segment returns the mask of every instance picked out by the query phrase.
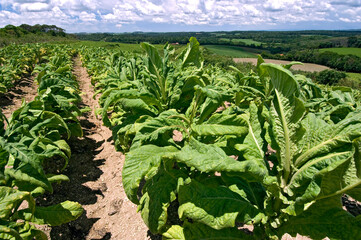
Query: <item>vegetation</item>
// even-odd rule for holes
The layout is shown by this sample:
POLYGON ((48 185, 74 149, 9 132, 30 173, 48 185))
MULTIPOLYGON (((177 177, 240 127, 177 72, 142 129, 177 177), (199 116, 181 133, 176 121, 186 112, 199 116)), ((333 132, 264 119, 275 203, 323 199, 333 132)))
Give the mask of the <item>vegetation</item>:
MULTIPOLYGON (((134 44, 142 37, 160 43, 166 41, 184 43, 189 33, 177 33, 89 34, 87 38, 107 38, 102 42, 73 42, 71 46, 42 44, 32 45, 10 45, 0 50, 0 91, 5 92, 15 84, 17 79, 27 74, 37 73, 38 94, 32 102, 24 103, 8 119, 0 112, 0 239, 46 239, 46 235, 35 226, 45 224, 54 226, 74 220, 83 213, 79 203, 67 201, 48 207, 36 206, 36 198, 47 192, 52 193, 54 183, 70 180, 62 172, 70 159, 71 151, 67 142, 69 138, 84 135, 77 117, 83 112, 77 106, 80 100, 79 90, 71 69, 73 56, 78 52, 90 75, 101 108, 96 110, 106 126, 112 130, 115 149, 126 154, 122 175, 124 189, 128 197, 138 208, 144 221, 152 233, 161 235, 165 239, 281 239, 285 233, 306 235, 314 239, 356 239, 361 235, 360 216, 354 216, 342 208, 342 198, 351 197, 361 202, 360 179, 361 121, 360 92, 345 86, 360 87, 359 75, 329 70, 312 75, 318 83, 303 75, 289 71, 293 63, 282 65, 266 63, 259 56, 257 66, 235 63, 226 51, 239 49, 245 39, 256 48, 271 52, 286 51, 284 57, 278 54, 274 56, 307 62, 319 60, 323 64, 334 64, 335 68, 358 72, 360 57, 316 50, 319 46, 358 45, 358 32, 318 31, 301 31, 288 35, 283 32, 271 32, 263 35, 259 32, 236 32, 198 33, 201 42, 209 41, 210 47, 202 48, 196 38, 191 37, 186 47, 178 44, 153 45, 149 43, 134 44), (302 50, 302 46, 312 41, 316 49, 302 50), (251 232, 244 230, 244 225, 254 225, 251 232), (218 45, 226 39, 230 40, 227 46, 218 45), (132 44, 114 43, 118 39, 132 44)), ((63 34, 62 28, 44 25, 18 27, 6 26, 6 34, 55 34, 63 34)))
POLYGON ((13 43, 17 44, 24 43, 34 43, 54 41, 59 42, 67 41, 67 42, 75 40, 75 37, 71 35, 65 33, 64 29, 58 27, 54 25, 41 25, 37 24, 33 26, 23 24, 17 27, 12 25, 8 25, 3 28, 0 28, 0 47, 6 46, 13 43))
POLYGON ((244 49, 236 46, 232 46, 212 45, 205 45, 204 47, 211 51, 212 52, 218 55, 225 56, 227 56, 235 58, 257 58, 257 55, 253 53, 245 51, 244 49))
POLYGON ((43 62, 49 54, 49 49, 43 46, 38 44, 39 45, 11 45, 7 47, 0 49, 0 94, 7 92, 9 88, 13 87, 16 81, 22 77, 31 73, 33 70, 36 64, 39 64, 43 62))
POLYGON ((361 71, 361 57, 354 55, 342 55, 334 52, 328 51, 321 52, 317 50, 309 49, 310 50, 291 51, 286 54, 282 55, 275 55, 264 53, 263 52, 262 56, 268 58, 272 58, 284 60, 292 60, 304 62, 313 63, 324 65, 341 71, 360 73, 361 71))
POLYGON ((323 71, 318 73, 316 77, 317 82, 327 85, 334 85, 338 83, 347 76, 344 72, 340 72, 332 70, 325 70, 323 71))
POLYGON ((146 54, 142 55, 117 52, 108 57, 110 51, 82 48, 81 53, 84 64, 92 75, 92 80, 100 97, 101 112, 104 124, 112 128, 115 144, 118 150, 126 152, 126 159, 123 171, 123 185, 129 199, 137 205, 143 219, 152 233, 162 234, 164 239, 195 239, 214 238, 255 239, 279 239, 287 232, 294 236, 298 233, 317 239, 328 237, 332 239, 356 239, 361 233, 358 217, 352 216, 342 208, 341 197, 346 194, 360 201, 359 187, 361 183, 358 172, 361 129, 361 111, 351 89, 345 87, 321 88, 302 75, 294 75, 288 70, 291 65, 283 66, 267 64, 260 58, 256 70, 245 74, 233 67, 231 73, 218 67, 204 65, 198 42, 192 37, 187 48, 172 60, 173 49, 168 45, 164 46, 162 56, 153 45, 145 43, 141 45, 146 54), (254 228, 252 234, 247 234, 238 227, 244 224, 252 224, 254 228))
POLYGON ((361 48, 326 48, 324 49, 320 49, 321 52, 325 52, 327 51, 336 53, 340 55, 353 55, 357 56, 361 58, 361 48))
MULTIPOLYGON (((47 52, 51 52, 48 62, 36 66, 35 71, 40 72, 36 78, 38 85, 38 94, 33 101, 27 103, 23 102, 22 106, 13 113, 10 119, 6 119, 4 115, 0 112, 0 228, 0 239, 31 239, 47 239, 45 233, 35 227, 38 225, 45 225, 56 226, 77 219, 84 211, 79 203, 67 201, 55 205, 44 207, 36 206, 35 199, 45 193, 53 191, 52 184, 64 181, 69 181, 68 177, 60 173, 67 166, 71 153, 70 148, 66 140, 73 136, 78 137, 82 136, 82 129, 77 118, 81 113, 75 104, 80 100, 77 84, 71 72, 71 57, 75 52, 68 48, 61 47, 49 48, 41 46, 47 52), (51 171, 44 166, 49 165, 55 166, 51 171), (26 207, 20 207, 24 202, 28 202, 26 207), (61 163, 59 166, 55 162, 61 163)), ((36 45, 35 50, 40 46, 36 45)))

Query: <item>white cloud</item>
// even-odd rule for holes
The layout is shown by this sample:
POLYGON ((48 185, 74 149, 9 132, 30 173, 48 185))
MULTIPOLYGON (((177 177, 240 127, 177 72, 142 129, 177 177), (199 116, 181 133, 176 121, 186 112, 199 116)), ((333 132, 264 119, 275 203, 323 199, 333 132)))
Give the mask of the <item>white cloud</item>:
POLYGON ((137 23, 158 24, 169 24, 185 26, 197 25, 208 26, 232 26, 240 29, 244 26, 257 26, 265 29, 269 26, 286 25, 290 23, 300 24, 307 22, 327 23, 331 22, 350 23, 361 23, 361 0, 273 0, 262 1, 258 0, 76 0, 1 0, 2 11, 0 11, 0 24, 45 23, 59 24, 66 29, 73 31, 82 30, 81 24, 92 24, 93 28, 102 31, 106 29, 126 28, 131 25, 138 29, 137 23))
POLYGON ((15 9, 18 5, 18 7, 21 12, 28 12, 45 11, 50 9, 50 5, 46 3, 38 2, 34 3, 30 3, 18 4, 20 5, 14 4, 15 9))
POLYGON ((93 22, 97 21, 96 19, 96 15, 93 13, 88 13, 84 11, 82 11, 79 16, 79 19, 84 22, 93 22))

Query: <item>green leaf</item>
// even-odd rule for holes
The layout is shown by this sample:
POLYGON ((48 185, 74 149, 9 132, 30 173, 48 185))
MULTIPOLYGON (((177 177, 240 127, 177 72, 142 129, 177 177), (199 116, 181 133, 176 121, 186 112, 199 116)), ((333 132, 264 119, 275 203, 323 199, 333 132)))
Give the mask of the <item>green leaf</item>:
POLYGON ((282 186, 285 186, 291 173, 291 167, 293 163, 293 158, 299 151, 299 147, 297 143, 304 133, 304 129, 302 128, 300 120, 303 116, 305 109, 302 102, 296 98, 293 105, 291 105, 290 101, 275 89, 275 97, 272 104, 270 112, 271 112, 272 130, 272 148, 276 150, 277 157, 281 168, 283 177, 282 180, 282 186))
POLYGON ((167 232, 163 233, 163 239, 170 240, 185 240, 184 232, 182 227, 178 225, 173 225, 172 227, 167 230, 167 232))
POLYGON ((141 211, 141 215, 144 221, 149 228, 152 233, 161 233, 167 222, 168 214, 167 210, 170 205, 176 198, 176 192, 178 184, 178 179, 182 177, 187 177, 180 171, 174 170, 169 167, 164 167, 162 166, 154 176, 148 179, 142 191, 144 194, 140 200, 140 204, 137 209, 141 211))
POLYGON ((58 226, 67 223, 76 219, 81 216, 83 212, 83 208, 79 203, 70 201, 66 201, 52 206, 44 207, 36 207, 34 214, 27 209, 18 211, 16 217, 36 224, 42 225, 46 224, 52 226, 58 226))
POLYGON ((166 146, 172 143, 173 130, 178 129, 178 130, 184 128, 184 124, 179 118, 175 118, 172 116, 177 116, 179 115, 177 111, 173 109, 166 111, 161 113, 158 117, 152 118, 147 119, 144 123, 140 125, 133 140, 131 150, 147 144, 152 144, 160 146, 166 146))
POLYGON ((248 235, 240 230, 236 228, 228 228, 217 230, 211 228, 203 224, 185 222, 182 227, 177 225, 173 225, 167 232, 163 234, 164 239, 185 240, 200 240, 198 239, 207 240, 245 240, 258 239, 250 235, 248 235))
POLYGON ((15 238, 15 240, 23 240, 22 238, 17 231, 11 228, 6 226, 0 225, 0 238, 3 239, 11 239, 11 236, 15 238))
POLYGON ((244 115, 231 114, 223 113, 215 114, 210 117, 207 121, 201 124, 192 124, 192 132, 199 136, 222 136, 226 135, 243 136, 247 134, 248 132, 247 120, 244 115))
POLYGON ((262 119, 258 109, 254 102, 251 102, 249 109, 249 119, 247 120, 248 130, 247 135, 242 144, 238 143, 235 146, 236 149, 243 152, 243 156, 246 160, 250 160, 257 161, 261 164, 265 162, 264 157, 265 156, 264 151, 266 143, 263 138, 264 133, 262 119))
POLYGON ((245 223, 252 221, 261 212, 247 200, 237 193, 232 191, 225 186, 212 187, 205 184, 202 184, 192 179, 191 183, 179 186, 179 203, 180 205, 178 211, 180 218, 184 220, 188 218, 188 219, 205 224, 215 229, 219 229, 231 227, 235 227, 236 220, 245 223))
POLYGON ((311 238, 315 240, 320 240, 326 238, 344 240, 358 239, 361 234, 360 217, 354 217, 346 211, 341 208, 340 195, 332 199, 325 199, 315 204, 301 215, 296 217, 292 217, 277 231, 280 238, 284 233, 288 233, 295 237, 297 233, 311 238))
POLYGON ((280 93, 287 98, 289 98, 293 95, 298 96, 300 91, 298 83, 294 76, 290 71, 279 65, 274 64, 270 63, 262 63, 259 68, 263 70, 261 71, 266 71, 269 75, 274 88, 280 93))
POLYGON ((251 182, 256 181, 262 182, 265 177, 269 176, 267 170, 264 164, 260 164, 254 161, 238 161, 230 157, 228 157, 222 149, 216 146, 212 145, 203 144, 192 138, 189 143, 181 151, 173 156, 176 161, 181 162, 185 164, 190 167, 193 167, 202 172, 208 173, 211 172, 228 172, 239 176, 251 182))
POLYGON ((195 37, 191 37, 188 44, 187 43, 187 48, 183 50, 183 52, 176 58, 182 58, 182 68, 184 68, 188 66, 192 66, 193 65, 199 67, 197 68, 201 68, 203 65, 203 58, 199 49, 200 45, 196 38, 195 37))
POLYGON ((178 151, 178 149, 174 147, 170 146, 166 147, 160 147, 152 145, 144 145, 126 154, 125 163, 123 169, 122 176, 124 189, 126 193, 128 198, 134 203, 139 203, 137 197, 137 193, 139 186, 140 182, 148 173, 152 171, 156 171, 159 167, 162 157, 166 156, 171 153, 178 151))
POLYGON ((159 76, 160 74, 160 70, 161 70, 163 65, 162 60, 159 54, 157 49, 152 45, 148 43, 144 42, 142 44, 141 42, 141 47, 145 50, 148 56, 147 63, 147 67, 150 73, 154 74, 155 76, 159 76))
POLYGON ((19 191, 18 190, 7 187, 0 186, 0 219, 2 219, 6 220, 10 218, 11 214, 13 214, 14 209, 17 209, 23 201, 27 201, 29 205, 29 208, 28 208, 30 212, 34 212, 35 208, 35 202, 29 192, 25 192, 19 191))

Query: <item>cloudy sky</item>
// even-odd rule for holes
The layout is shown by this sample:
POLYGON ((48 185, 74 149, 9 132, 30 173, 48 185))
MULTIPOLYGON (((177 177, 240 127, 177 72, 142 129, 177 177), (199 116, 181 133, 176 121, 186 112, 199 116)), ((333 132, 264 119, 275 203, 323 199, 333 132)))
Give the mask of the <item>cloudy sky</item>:
POLYGON ((0 27, 10 24, 19 25, 23 23, 30 24, 54 24, 65 29, 68 33, 77 32, 126 32, 143 31, 147 32, 176 31, 201 31, 246 30, 292 30, 315 29, 361 29, 361 0, 244 0, 0 0, 0 27))

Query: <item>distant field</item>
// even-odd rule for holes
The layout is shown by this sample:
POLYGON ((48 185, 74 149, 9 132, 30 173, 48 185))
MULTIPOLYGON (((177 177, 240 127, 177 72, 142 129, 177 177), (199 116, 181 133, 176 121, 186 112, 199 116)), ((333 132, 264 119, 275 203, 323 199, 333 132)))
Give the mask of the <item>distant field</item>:
POLYGON ((361 48, 323 48, 325 49, 320 49, 321 52, 329 51, 337 53, 342 55, 346 55, 350 54, 355 55, 359 57, 361 57, 361 48))
MULTIPOLYGON (((305 63, 302 65, 296 65, 292 66, 292 69, 297 70, 312 72, 319 72, 330 68, 327 67, 322 65, 315 64, 305 63)), ((257 64, 257 59, 253 58, 234 58, 233 60, 236 62, 249 62, 255 65, 257 64)), ((287 64, 291 62, 292 61, 288 61, 269 59, 264 59, 266 63, 285 64, 287 64)))
POLYGON ((348 78, 352 79, 353 80, 361 81, 361 74, 359 73, 347 73, 348 78))
POLYGON ((235 58, 257 58, 257 55, 253 53, 247 51, 240 47, 234 46, 213 45, 212 45, 204 45, 204 47, 208 49, 212 52, 219 55, 225 56, 229 56, 235 58))
POLYGON ((251 39, 236 39, 224 38, 220 38, 219 40, 225 43, 227 43, 231 42, 235 44, 244 43, 242 44, 250 45, 252 44, 256 46, 259 46, 263 43, 256 41, 255 41, 251 39))
POLYGON ((231 40, 233 43, 237 43, 242 42, 247 45, 251 45, 252 44, 256 46, 259 46, 263 43, 256 41, 255 41, 251 39, 233 39, 231 40))
MULTIPOLYGON (((80 46, 80 45, 96 47, 114 48, 118 48, 123 51, 138 52, 143 52, 143 50, 140 46, 140 44, 136 44, 118 43, 109 42, 99 41, 82 41, 74 43, 75 46, 80 46)), ((154 44, 155 47, 159 50, 163 49, 163 45, 158 44, 154 44)))

